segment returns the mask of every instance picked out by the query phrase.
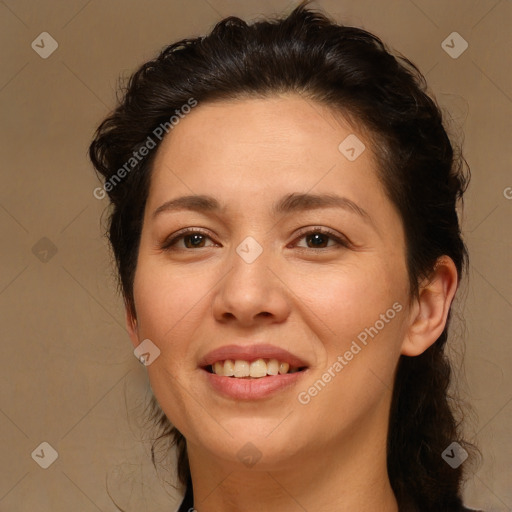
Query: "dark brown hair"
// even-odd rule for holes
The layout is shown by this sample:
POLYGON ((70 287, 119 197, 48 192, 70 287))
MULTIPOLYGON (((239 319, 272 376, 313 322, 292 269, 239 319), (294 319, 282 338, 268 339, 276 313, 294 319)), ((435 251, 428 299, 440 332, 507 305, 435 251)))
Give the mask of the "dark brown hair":
MULTIPOLYGON (((467 186, 469 170, 464 158, 450 141, 445 129, 441 110, 427 91, 425 79, 416 66, 403 56, 391 52, 378 37, 362 29, 336 23, 322 13, 311 10, 305 1, 284 18, 260 21, 249 25, 237 17, 229 17, 219 22, 207 36, 181 40, 164 48, 157 57, 141 66, 131 77, 116 110, 101 123, 90 146, 90 159, 107 183, 146 142, 151 134, 192 98, 200 104, 220 100, 268 96, 291 92, 329 106, 367 134, 379 162, 379 176, 390 200, 400 213, 405 230, 407 249, 406 259, 412 298, 417 297, 421 280, 430 275, 439 257, 446 254, 454 261, 460 281, 467 265, 467 252, 461 234, 456 208, 467 186)), ((451 312, 445 330, 436 342, 418 357, 401 356, 396 373, 390 416, 387 452, 389 478, 401 510, 444 511, 461 509, 462 465, 454 470, 440 455, 455 440, 470 450, 471 446, 463 441, 448 392, 452 367, 444 353, 451 312)), ((109 188, 108 193, 112 206, 108 234, 116 260, 122 291, 127 307, 136 315, 133 298, 133 283, 144 212, 155 149, 137 163, 123 179, 109 188)), ((160 439, 172 440, 178 447, 178 473, 181 484, 191 483, 185 438, 170 424, 153 397, 153 419, 161 428, 160 439)))

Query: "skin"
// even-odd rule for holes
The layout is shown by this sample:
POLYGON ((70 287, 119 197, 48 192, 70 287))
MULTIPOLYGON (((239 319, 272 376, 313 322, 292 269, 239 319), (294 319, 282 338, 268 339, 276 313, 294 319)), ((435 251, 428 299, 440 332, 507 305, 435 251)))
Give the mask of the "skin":
POLYGON ((377 175, 377 162, 368 138, 329 108, 292 94, 263 98, 200 104, 177 125, 161 145, 156 156, 146 208, 134 284, 136 319, 127 310, 127 320, 134 347, 148 337, 162 352, 147 368, 151 387, 166 416, 186 437, 194 489, 194 506, 199 512, 272 511, 373 511, 396 512, 398 508, 386 471, 387 425, 394 374, 400 355, 416 356, 424 351, 441 335, 457 285, 457 273, 451 258, 441 257, 431 279, 421 284, 419 299, 410 300, 405 259, 405 240, 400 216, 387 197, 377 175), (256 342, 271 343, 289 350, 308 362, 308 371, 296 385, 263 400, 241 402, 217 395, 207 383, 197 361, 212 349, 231 343, 248 344, 256 342), (299 403, 297 395, 309 389, 365 329, 371 326, 397 302, 403 307, 308 404, 299 403), (290 193, 336 194, 350 199, 369 214, 370 221, 348 209, 332 207, 272 215, 272 204, 290 193), (224 208, 221 212, 166 211, 154 216, 154 212, 167 201, 193 193, 214 196, 224 208), (166 250, 161 248, 171 235, 189 226, 207 232, 198 248, 183 238, 166 250), (337 148, 349 134, 355 134, 367 147, 355 161, 349 161, 337 148), (250 235, 262 246, 263 253, 250 265, 236 253, 237 246, 250 235), (315 227, 327 228, 350 241, 347 248, 324 236, 319 249, 306 233, 315 227), (262 455, 255 465, 247 468, 236 453, 250 441, 262 455))

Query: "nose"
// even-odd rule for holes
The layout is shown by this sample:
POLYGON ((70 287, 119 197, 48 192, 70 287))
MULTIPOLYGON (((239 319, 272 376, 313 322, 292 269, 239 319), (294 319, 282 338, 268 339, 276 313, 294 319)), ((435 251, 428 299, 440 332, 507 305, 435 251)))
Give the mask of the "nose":
POLYGON ((271 250, 264 250, 254 261, 249 263, 234 250, 231 256, 230 269, 220 282, 212 301, 212 309, 214 317, 218 322, 237 324, 244 327, 249 327, 261 323, 281 323, 290 315, 290 291, 279 277, 279 273, 272 263, 271 250))

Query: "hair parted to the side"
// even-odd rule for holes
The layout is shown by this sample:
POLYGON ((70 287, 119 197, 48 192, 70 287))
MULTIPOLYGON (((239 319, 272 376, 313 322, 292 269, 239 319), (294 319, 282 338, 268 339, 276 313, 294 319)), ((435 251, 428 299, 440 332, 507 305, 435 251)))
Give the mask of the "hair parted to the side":
MULTIPOLYGON (((322 13, 309 9, 305 0, 286 17, 248 24, 239 18, 229 17, 219 22, 207 36, 182 40, 168 46, 154 59, 141 66, 131 77, 116 110, 101 123, 89 148, 90 158, 106 182, 124 165, 155 129, 192 98, 199 103, 255 97, 268 97, 281 93, 294 93, 329 106, 367 134, 379 161, 379 177, 390 200, 399 211, 405 230, 407 250, 406 259, 412 299, 417 296, 420 282, 430 275, 438 258, 445 254, 455 262, 460 282, 467 265, 467 252, 462 237, 456 209, 469 181, 469 169, 459 150, 451 143, 444 127, 441 110, 428 94, 425 79, 415 65, 403 56, 392 54, 378 37, 362 29, 338 24, 322 13)), ((461 508, 462 465, 453 470, 441 457, 442 452, 455 440, 472 453, 477 450, 463 440, 448 392, 452 368, 444 352, 451 312, 447 325, 439 339, 419 357, 401 356, 396 375, 390 415, 388 442, 388 474, 401 511, 455 511, 461 508)), ((116 260, 122 291, 127 306, 136 317, 133 295, 133 281, 152 164, 157 148, 153 150, 118 184, 109 191, 111 210, 108 235, 116 260)), ((161 429, 160 439, 176 444, 178 451, 178 474, 181 484, 191 483, 185 439, 164 415, 153 396, 151 417, 161 429)))

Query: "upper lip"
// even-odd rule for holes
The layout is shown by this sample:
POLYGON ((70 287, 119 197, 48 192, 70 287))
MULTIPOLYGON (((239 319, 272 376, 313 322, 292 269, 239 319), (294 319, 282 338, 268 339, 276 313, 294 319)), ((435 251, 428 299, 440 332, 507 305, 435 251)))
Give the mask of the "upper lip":
POLYGON ((267 344, 237 345, 232 344, 220 347, 209 352, 199 361, 199 367, 205 367, 219 361, 232 360, 243 360, 251 362, 257 359, 276 359, 280 362, 285 362, 294 367, 307 367, 308 365, 304 360, 286 350, 273 345, 267 344))

